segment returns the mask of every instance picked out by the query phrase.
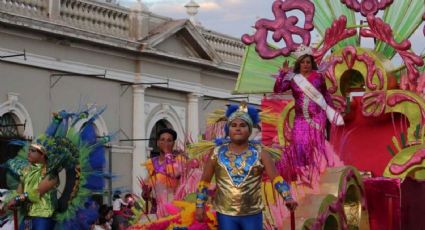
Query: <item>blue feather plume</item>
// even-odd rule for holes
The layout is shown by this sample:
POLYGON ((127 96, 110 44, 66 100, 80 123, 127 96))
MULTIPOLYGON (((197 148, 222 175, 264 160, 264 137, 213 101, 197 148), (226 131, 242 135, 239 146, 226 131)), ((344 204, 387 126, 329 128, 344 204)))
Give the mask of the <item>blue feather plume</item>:
POLYGON ((55 115, 52 120, 45 132, 46 135, 49 136, 64 136, 66 133, 68 129, 68 119, 74 115, 74 113, 69 113, 64 110, 62 110, 55 115))
POLYGON ((62 119, 60 123, 57 128, 56 132, 55 132, 54 136, 63 136, 61 137, 65 136, 68 130, 68 124, 69 120, 67 119, 62 119))
POLYGON ((95 223, 99 216, 98 210, 98 206, 95 201, 90 200, 85 203, 83 208, 78 209, 74 218, 68 220, 62 223, 62 227, 58 227, 61 229, 65 229, 82 230, 90 229, 93 224, 95 224, 95 223))
POLYGON ((86 188, 97 191, 102 191, 104 187, 104 180, 103 175, 94 173, 86 177, 86 184, 83 186, 86 188))
POLYGON ((89 159, 90 165, 93 169, 98 170, 102 170, 105 164, 105 149, 103 145, 98 145, 98 146, 94 148, 94 149, 90 154, 89 159))
POLYGON ((45 132, 46 135, 49 136, 54 136, 54 134, 55 134, 58 127, 60 123, 60 121, 52 121, 49 125, 45 132))
POLYGON ((86 144, 91 145, 95 144, 97 140, 97 136, 95 128, 95 125, 91 122, 86 122, 83 126, 80 132, 80 137, 82 141, 86 144))
MULTIPOLYGON (((254 125, 258 124, 260 122, 260 118, 258 109, 250 105, 247 106, 248 110, 248 113, 250 117, 253 122, 254 125)), ((228 119, 234 112, 235 112, 239 109, 239 105, 235 104, 231 104, 230 106, 229 104, 227 111, 226 109, 226 114, 225 114, 228 119)))
POLYGON ((228 118, 230 117, 230 115, 237 111, 239 109, 239 105, 233 104, 228 105, 228 108, 227 108, 225 116, 228 118))
POLYGON ((252 120, 254 125, 259 123, 260 122, 260 118, 258 110, 254 107, 252 106, 248 106, 248 113, 252 120))

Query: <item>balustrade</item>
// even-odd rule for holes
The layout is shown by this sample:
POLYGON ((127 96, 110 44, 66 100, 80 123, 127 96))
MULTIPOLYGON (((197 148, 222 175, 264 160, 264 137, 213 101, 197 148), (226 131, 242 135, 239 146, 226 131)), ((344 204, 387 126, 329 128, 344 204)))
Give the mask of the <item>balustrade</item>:
POLYGON ((1 9, 10 13, 22 15, 30 17, 47 17, 48 0, 0 0, 0 9, 1 9))
POLYGON ((10 14, 19 15, 36 19, 52 20, 52 22, 71 26, 77 28, 98 33, 111 35, 118 37, 128 38, 130 29, 130 10, 122 7, 98 2, 91 0, 0 0, 0 11, 6 12, 10 14), (58 7, 51 7, 50 4, 57 6, 58 7))
POLYGON ((120 37, 129 37, 129 27, 130 23, 129 18, 130 13, 128 9, 117 7, 109 6, 91 1, 85 0, 61 0, 60 12, 60 16, 63 21, 68 23, 73 26, 91 31, 107 34, 120 37))
MULTIPOLYGON (((0 12, 32 18, 35 20, 39 19, 57 24, 74 27, 83 31, 89 31, 104 35, 112 36, 124 39, 135 39, 135 31, 140 30, 140 23, 130 22, 138 17, 131 16, 136 12, 131 12, 130 9, 111 4, 103 3, 92 0, 0 0, 0 12)), ((244 51, 244 46, 242 42, 213 33, 209 31, 202 31, 203 36, 226 62, 236 63, 240 63, 242 59, 244 51)))

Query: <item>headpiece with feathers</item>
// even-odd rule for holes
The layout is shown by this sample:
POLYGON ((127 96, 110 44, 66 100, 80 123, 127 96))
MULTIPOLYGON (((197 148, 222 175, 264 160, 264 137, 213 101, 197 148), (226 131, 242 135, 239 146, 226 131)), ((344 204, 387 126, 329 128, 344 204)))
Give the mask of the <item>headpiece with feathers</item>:
MULTIPOLYGON (((98 110, 92 106, 86 110, 75 113, 70 113, 63 111, 55 113, 52 120, 44 134, 40 135, 33 144, 46 154, 47 158, 46 171, 46 176, 56 177, 62 169, 66 170, 66 178, 64 191, 59 199, 55 217, 57 223, 56 227, 58 230, 79 229, 88 229, 84 224, 94 222, 97 218, 97 210, 90 207, 85 207, 84 204, 89 202, 93 193, 103 193, 105 176, 103 169, 105 162, 105 144, 111 141, 112 136, 107 135, 99 139, 96 130, 95 121, 106 108, 98 110), (84 123, 80 128, 76 127, 76 123, 84 123)), ((7 168, 9 173, 17 178, 22 176, 23 171, 30 164, 26 158, 29 144, 19 141, 12 141, 11 144, 23 146, 16 157, 9 160, 1 166, 7 168)))
POLYGON ((228 135, 229 127, 230 124, 234 119, 239 118, 243 120, 248 124, 251 133, 253 126, 259 125, 260 119, 259 114, 259 110, 253 106, 249 106, 245 101, 241 101, 240 105, 234 104, 228 105, 228 109, 226 111, 225 115, 227 119, 227 124, 225 127, 226 135, 228 135))
MULTIPOLYGON (((259 125, 261 116, 261 121, 268 123, 271 122, 275 122, 277 116, 269 111, 262 112, 258 109, 253 106, 250 106, 244 101, 239 104, 231 104, 227 106, 227 110, 225 112, 223 109, 217 110, 210 114, 207 119, 207 128, 206 133, 214 131, 208 129, 214 129, 216 124, 219 122, 226 121, 224 128, 227 137, 228 134, 230 122, 235 119, 238 118, 242 119, 247 122, 251 132, 253 127, 259 125)), ((231 142, 228 138, 221 137, 210 140, 203 140, 193 144, 189 145, 188 150, 189 156, 192 158, 197 158, 201 157, 205 154, 210 152, 214 147, 222 145, 231 142)), ((262 145, 263 150, 270 153, 272 157, 276 159, 280 158, 281 152, 277 149, 275 149, 262 145)), ((259 142, 250 142, 253 144, 262 144, 259 142)))

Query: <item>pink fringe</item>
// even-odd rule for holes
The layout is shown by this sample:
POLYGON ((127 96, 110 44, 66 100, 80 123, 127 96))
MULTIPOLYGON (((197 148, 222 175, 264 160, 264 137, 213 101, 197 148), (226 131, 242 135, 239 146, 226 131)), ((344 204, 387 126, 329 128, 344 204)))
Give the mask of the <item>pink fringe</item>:
POLYGON ((216 138, 223 138, 225 137, 225 133, 224 128, 226 124, 226 121, 221 121, 214 124, 209 125, 206 127, 205 136, 205 140, 210 141, 214 140, 216 138))
POLYGON ((175 201, 176 200, 183 200, 188 194, 196 192, 197 188, 197 184, 198 184, 201 178, 202 174, 202 169, 200 168, 195 168, 190 171, 188 177, 181 181, 180 185, 178 187, 174 196, 175 201))

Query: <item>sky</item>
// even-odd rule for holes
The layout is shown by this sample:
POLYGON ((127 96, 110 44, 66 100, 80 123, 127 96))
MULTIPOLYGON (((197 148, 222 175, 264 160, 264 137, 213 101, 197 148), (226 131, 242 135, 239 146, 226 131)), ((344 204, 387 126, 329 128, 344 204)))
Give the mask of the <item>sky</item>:
MULTIPOLYGON (((196 17, 203 27, 222 33, 230 35, 234 37, 239 37, 245 33, 251 32, 253 31, 252 27, 257 19, 261 17, 272 17, 271 6, 274 0, 195 0, 200 6, 198 15, 196 17)), ((181 18, 188 18, 184 5, 190 1, 188 0, 141 0, 154 13, 178 19, 181 18)), ((120 4, 128 6, 135 2, 135 0, 119 0, 120 4)))
MULTIPOLYGON (((248 33, 252 34, 254 31, 253 26, 258 19, 263 18, 274 19, 271 9, 274 0, 194 0, 200 5, 199 12, 196 17, 197 21, 205 28, 235 37, 240 38, 243 34, 248 33)), ((177 19, 188 18, 184 5, 191 0, 141 0, 149 9, 149 10, 157 14, 166 16, 177 19)), ((413 51, 417 53, 424 53, 425 49, 423 29, 425 22, 418 29, 411 38, 412 46, 413 51)), ((126 6, 130 6, 136 2, 136 0, 116 0, 120 4, 126 6)), ((372 39, 363 39, 362 46, 373 48, 373 43, 372 39)), ((320 39, 317 34, 313 33, 312 38, 312 42, 320 39)), ((300 11, 295 11, 290 14, 301 15, 300 11)), ((304 22, 301 18, 299 25, 304 22)))

